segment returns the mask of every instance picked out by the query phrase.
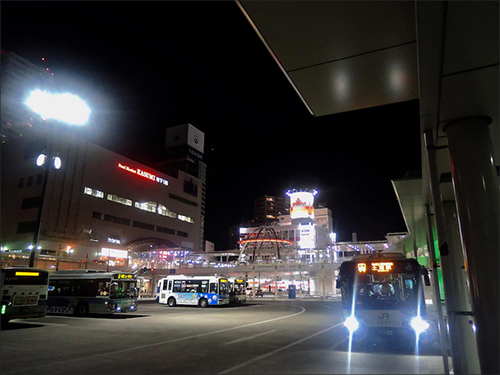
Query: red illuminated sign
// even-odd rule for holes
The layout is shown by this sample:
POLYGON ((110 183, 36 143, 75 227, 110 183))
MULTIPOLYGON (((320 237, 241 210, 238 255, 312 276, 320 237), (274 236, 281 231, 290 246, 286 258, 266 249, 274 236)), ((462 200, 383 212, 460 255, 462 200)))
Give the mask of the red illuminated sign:
POLYGON ((138 168, 132 168, 128 166, 121 163, 118 163, 118 168, 125 170, 131 173, 135 174, 164 185, 168 187, 168 181, 154 174, 150 173, 138 168))

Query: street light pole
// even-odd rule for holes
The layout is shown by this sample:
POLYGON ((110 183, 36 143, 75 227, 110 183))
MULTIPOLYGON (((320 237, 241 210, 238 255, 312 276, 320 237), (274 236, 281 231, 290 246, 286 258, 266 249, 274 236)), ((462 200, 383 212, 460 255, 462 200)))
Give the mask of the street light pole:
MULTIPOLYGON (((66 93, 60 94, 53 94, 39 90, 33 90, 26 99, 25 104, 34 112, 47 120, 56 120, 71 125, 82 125, 87 122, 91 111, 84 101, 74 95, 66 93)), ((52 155, 52 140, 49 136, 48 145, 48 156, 44 155, 41 159, 37 159, 38 166, 44 166, 45 170, 42 188, 42 192, 37 220, 37 228, 34 235, 34 243, 31 249, 29 263, 29 267, 34 267, 36 255, 39 245, 43 209, 51 164, 54 165, 55 169, 60 169, 60 157, 52 155), (47 163, 47 158, 51 158, 52 163, 47 163)))
MULTIPOLYGON (((41 227, 41 222, 44 203, 48 181, 49 173, 50 169, 49 164, 45 163, 45 170, 43 180, 42 190, 41 194, 40 205, 38 212, 37 223, 37 228, 34 235, 33 246, 31 250, 29 261, 29 267, 34 267, 36 256, 36 251, 38 250, 39 242, 41 227)), ((50 143, 48 155, 50 157, 52 153, 51 150, 52 146, 50 143)))

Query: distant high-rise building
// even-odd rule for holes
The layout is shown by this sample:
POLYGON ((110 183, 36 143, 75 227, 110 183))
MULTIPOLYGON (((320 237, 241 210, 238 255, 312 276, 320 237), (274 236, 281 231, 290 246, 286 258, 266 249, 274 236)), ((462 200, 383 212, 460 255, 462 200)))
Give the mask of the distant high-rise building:
POLYGON ((190 195, 197 197, 201 194, 201 208, 200 249, 204 249, 204 226, 206 195, 206 181, 207 165, 202 161, 204 150, 204 133, 192 125, 188 123, 186 124, 166 128, 165 148, 160 156, 162 161, 157 164, 157 168, 164 173, 177 177, 179 170, 189 174, 201 180, 201 186, 198 186, 195 180, 185 178, 184 183, 184 192, 190 195))
POLYGON ((11 52, 1 50, 1 122, 0 133, 3 140, 10 138, 16 138, 37 132, 43 131, 47 126, 46 122, 34 116, 28 108, 24 105, 24 101, 33 89, 48 88, 52 85, 53 77, 51 72, 46 70, 42 65, 37 65, 11 52))
POLYGON ((278 215, 284 215, 289 213, 289 198, 287 197, 264 195, 254 200, 254 222, 258 224, 268 225, 269 224, 278 221, 278 215))

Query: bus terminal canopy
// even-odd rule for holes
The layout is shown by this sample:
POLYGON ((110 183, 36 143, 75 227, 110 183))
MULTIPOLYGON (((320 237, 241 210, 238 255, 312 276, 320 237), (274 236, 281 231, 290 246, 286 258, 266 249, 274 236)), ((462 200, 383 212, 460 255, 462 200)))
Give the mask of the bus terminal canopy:
POLYGON ((363 2, 363 6, 359 6, 359 2, 337 1, 320 1, 269 2, 239 1, 238 5, 312 115, 321 116, 417 99, 419 95, 418 88, 415 6, 414 2, 363 2))

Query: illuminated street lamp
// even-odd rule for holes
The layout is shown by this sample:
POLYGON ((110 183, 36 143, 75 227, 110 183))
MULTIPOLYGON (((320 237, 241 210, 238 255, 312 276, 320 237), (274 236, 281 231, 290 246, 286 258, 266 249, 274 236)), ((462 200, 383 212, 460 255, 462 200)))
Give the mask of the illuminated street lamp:
MULTIPOLYGON (((64 245, 60 244, 58 249, 56 263, 56 271, 58 271, 59 270, 60 256, 61 251, 64 245)), ((73 250, 72 246, 68 245, 66 247, 66 251, 68 254, 72 254, 73 252, 73 250)))
MULTIPOLYGON (((52 93, 36 89, 30 93, 25 102, 26 106, 39 115, 45 120, 54 120, 71 125, 83 125, 88 121, 91 111, 85 102, 75 95, 68 93, 52 93)), ((45 168, 39 212, 38 211, 37 227, 34 237, 34 246, 31 250, 29 262, 29 267, 33 267, 36 255, 36 250, 40 248, 39 241, 43 204, 46 192, 49 172, 51 168, 58 170, 63 164, 58 152, 56 155, 52 155, 52 146, 49 140, 50 144, 46 154, 45 150, 39 155, 36 161, 37 166, 45 168), (50 157, 52 162, 47 162, 50 157)))

